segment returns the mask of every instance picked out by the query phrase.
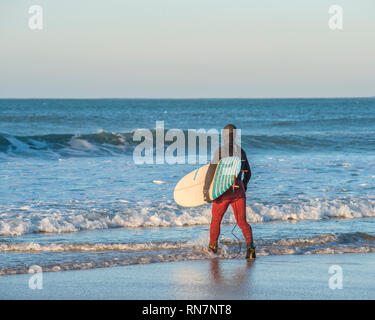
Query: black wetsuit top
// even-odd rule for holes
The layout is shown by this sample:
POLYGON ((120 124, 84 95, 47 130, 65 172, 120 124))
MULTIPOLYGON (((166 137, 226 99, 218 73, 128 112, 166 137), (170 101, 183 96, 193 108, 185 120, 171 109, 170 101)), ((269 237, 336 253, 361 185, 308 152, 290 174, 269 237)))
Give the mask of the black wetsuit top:
MULTIPOLYGON (((209 166, 206 176, 204 188, 204 192, 208 191, 217 167, 218 162, 223 158, 227 156, 239 156, 240 152, 239 153, 239 148, 236 144, 233 148, 233 144, 228 146, 223 146, 218 149, 215 153, 212 161, 209 166), (224 154, 227 153, 227 155, 224 154)), ((250 166, 245 152, 241 147, 241 156, 240 154, 241 162, 241 171, 236 180, 237 181, 242 180, 246 192, 247 188, 247 185, 250 180, 251 176, 251 171, 250 166)))

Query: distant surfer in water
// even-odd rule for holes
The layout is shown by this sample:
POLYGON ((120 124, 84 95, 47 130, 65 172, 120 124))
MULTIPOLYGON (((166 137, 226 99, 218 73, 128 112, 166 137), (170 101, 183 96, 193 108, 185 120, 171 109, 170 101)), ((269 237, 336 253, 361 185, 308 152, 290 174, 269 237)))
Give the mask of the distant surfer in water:
POLYGON ((217 150, 209 167, 206 177, 204 189, 204 197, 207 202, 211 202, 209 196, 209 188, 216 169, 217 165, 222 158, 232 156, 238 156, 241 160, 241 171, 239 175, 236 179, 234 185, 219 197, 213 201, 212 210, 212 219, 210 229, 210 240, 209 247, 212 252, 216 253, 218 248, 217 243, 220 232, 220 223, 230 203, 232 206, 237 223, 241 230, 245 238, 247 244, 246 259, 255 259, 256 255, 251 226, 246 222, 246 195, 247 185, 251 177, 251 170, 245 151, 235 143, 236 126, 229 124, 224 127, 224 132, 223 136, 224 140, 224 145, 217 150))

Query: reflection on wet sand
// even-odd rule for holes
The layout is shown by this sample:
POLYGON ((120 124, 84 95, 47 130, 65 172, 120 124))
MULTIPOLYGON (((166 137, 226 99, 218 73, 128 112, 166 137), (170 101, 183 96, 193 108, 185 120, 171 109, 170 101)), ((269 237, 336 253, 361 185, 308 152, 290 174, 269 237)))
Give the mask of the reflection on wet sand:
POLYGON ((216 285, 231 286, 240 286, 248 281, 249 277, 250 279, 251 269, 256 261, 249 261, 239 262, 239 267, 234 270, 223 272, 221 264, 225 262, 217 258, 215 258, 210 260, 210 274, 212 279, 212 283, 216 285))

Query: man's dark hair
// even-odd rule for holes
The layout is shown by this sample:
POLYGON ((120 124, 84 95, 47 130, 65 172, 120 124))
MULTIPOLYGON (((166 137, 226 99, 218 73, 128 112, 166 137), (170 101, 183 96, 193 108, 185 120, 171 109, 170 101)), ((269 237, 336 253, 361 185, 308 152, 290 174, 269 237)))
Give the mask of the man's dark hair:
POLYGON ((235 131, 237 129, 235 125, 231 124, 229 124, 227 125, 223 128, 229 130, 230 133, 232 133, 234 129, 235 131))
POLYGON ((232 145, 234 141, 234 138, 236 134, 236 126, 232 124, 229 124, 224 127, 224 137, 225 135, 228 139, 229 138, 226 142, 232 145))

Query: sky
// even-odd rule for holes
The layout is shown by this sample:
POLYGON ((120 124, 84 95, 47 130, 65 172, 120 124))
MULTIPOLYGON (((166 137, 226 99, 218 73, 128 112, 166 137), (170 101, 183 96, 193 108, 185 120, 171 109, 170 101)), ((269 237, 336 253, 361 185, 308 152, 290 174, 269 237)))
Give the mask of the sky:
POLYGON ((0 0, 0 98, 274 98, 297 97, 350 97, 375 96, 375 0, 255 0, 66 0, 62 1, 44 0, 0 0), (343 30, 331 30, 327 24, 331 16, 327 11, 332 4, 340 5, 343 9, 343 30), (43 9, 43 30, 33 30, 29 29, 29 8, 33 5, 40 5, 43 9))

